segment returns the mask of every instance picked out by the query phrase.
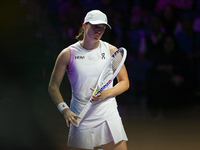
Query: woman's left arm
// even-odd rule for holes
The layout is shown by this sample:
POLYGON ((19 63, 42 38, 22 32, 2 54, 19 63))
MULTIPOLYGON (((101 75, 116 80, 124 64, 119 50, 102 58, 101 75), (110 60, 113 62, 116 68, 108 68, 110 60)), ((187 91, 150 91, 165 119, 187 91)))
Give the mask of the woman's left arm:
MULTIPOLYGON (((100 101, 106 98, 110 97, 114 97, 121 94, 127 90, 128 90, 129 86, 129 81, 127 71, 125 65, 123 65, 116 78, 117 78, 118 83, 112 88, 108 89, 103 91, 97 95, 92 97, 94 101, 100 101)), ((109 45, 111 55, 118 49, 115 46, 111 45, 109 45)))

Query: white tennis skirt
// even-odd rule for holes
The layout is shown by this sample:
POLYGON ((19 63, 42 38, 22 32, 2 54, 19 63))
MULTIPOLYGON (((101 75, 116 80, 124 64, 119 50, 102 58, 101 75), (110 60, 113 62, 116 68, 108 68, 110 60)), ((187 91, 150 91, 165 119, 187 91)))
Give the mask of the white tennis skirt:
MULTIPOLYGON (((121 141, 123 140, 127 141, 128 140, 122 123, 121 116, 120 118, 117 108, 116 111, 112 113, 109 117, 100 123, 97 120, 98 124, 97 124, 91 128, 81 128, 81 125, 78 127, 71 125, 70 124, 70 129, 68 139, 68 147, 80 148, 87 149, 92 149, 95 147, 103 145, 108 143, 112 141, 116 144, 121 141)), ((85 121, 81 123, 81 124, 90 126, 94 121, 90 123, 89 121, 85 121)))

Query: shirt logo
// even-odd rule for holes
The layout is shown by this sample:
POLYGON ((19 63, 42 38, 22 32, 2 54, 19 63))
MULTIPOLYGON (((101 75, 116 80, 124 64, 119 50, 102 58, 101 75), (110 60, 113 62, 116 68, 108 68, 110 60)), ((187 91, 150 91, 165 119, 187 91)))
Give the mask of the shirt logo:
POLYGON ((75 59, 85 59, 85 56, 75 56, 75 59))
POLYGON ((101 53, 102 59, 105 59, 105 53, 101 53))

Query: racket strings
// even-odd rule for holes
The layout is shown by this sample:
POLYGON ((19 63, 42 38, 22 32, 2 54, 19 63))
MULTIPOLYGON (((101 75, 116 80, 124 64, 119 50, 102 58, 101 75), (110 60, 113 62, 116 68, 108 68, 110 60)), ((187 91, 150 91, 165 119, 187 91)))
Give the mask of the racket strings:
POLYGON ((106 71, 105 71, 103 76, 102 77, 101 86, 105 84, 107 83, 105 82, 108 82, 111 77, 112 77, 113 73, 112 65, 110 64, 108 68, 106 68, 106 71))
POLYGON ((113 58, 112 63, 113 72, 115 72, 121 63, 123 56, 123 51, 120 52, 113 58))
POLYGON ((110 63, 110 64, 108 68, 106 68, 106 72, 105 70, 101 83, 101 85, 103 85, 107 83, 113 75, 121 63, 123 56, 123 51, 122 51, 118 53, 117 53, 113 59, 110 63))
MULTIPOLYGON (((108 83, 111 78, 113 78, 114 73, 115 75, 116 70, 117 72, 120 70, 117 68, 120 68, 118 67, 122 64, 124 52, 122 49, 121 51, 120 51, 115 55, 114 56, 112 60, 107 65, 104 69, 101 76, 100 77, 98 82, 98 86, 99 88, 108 83), (117 71, 117 70, 118 69, 119 70, 117 71)), ((108 87, 107 85, 105 89, 110 88, 112 85, 112 83, 109 83, 108 87)))

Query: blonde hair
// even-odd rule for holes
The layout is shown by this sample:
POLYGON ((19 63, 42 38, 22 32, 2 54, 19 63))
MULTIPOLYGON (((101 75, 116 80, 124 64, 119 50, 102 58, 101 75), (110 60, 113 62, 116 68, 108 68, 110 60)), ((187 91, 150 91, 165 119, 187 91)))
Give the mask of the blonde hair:
POLYGON ((82 26, 79 30, 79 34, 74 38, 80 41, 83 40, 84 34, 84 30, 82 26))

